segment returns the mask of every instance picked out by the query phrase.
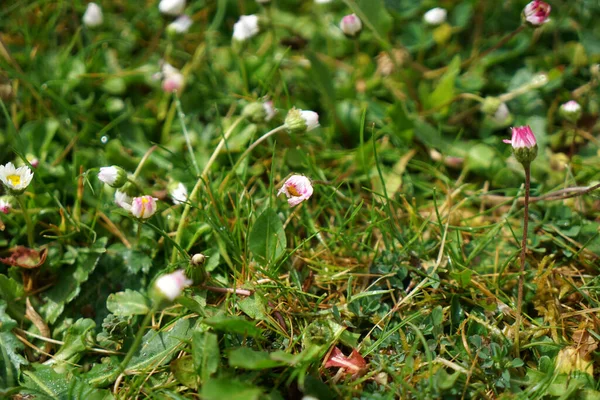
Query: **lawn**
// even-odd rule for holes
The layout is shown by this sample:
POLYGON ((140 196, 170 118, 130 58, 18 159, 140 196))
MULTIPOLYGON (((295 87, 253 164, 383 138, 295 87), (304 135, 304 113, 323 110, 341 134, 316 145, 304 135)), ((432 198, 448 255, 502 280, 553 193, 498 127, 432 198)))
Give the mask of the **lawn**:
POLYGON ((595 190, 600 187, 600 4, 597 0, 505 1, 469 0, 192 0, 13 0, 0 3, 0 399, 241 399, 600 399, 600 318, 600 198, 595 190))

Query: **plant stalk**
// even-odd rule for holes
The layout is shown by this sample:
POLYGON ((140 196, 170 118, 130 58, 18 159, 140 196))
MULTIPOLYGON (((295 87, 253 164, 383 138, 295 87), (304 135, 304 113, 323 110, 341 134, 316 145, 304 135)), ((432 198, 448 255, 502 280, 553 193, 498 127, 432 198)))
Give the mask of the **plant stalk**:
POLYGON ((34 228, 33 224, 26 207, 24 199, 24 195, 19 195, 14 197, 16 197, 24 217, 26 225, 27 231, 28 247, 33 249, 34 243, 34 237, 33 239, 34 232, 34 228))
POLYGON ((516 354, 519 355, 519 336, 522 318, 523 290, 524 292, 524 279, 527 243, 529 210, 530 184, 530 164, 524 164, 525 176, 525 193, 524 206, 523 229, 520 258, 520 267, 518 287, 517 309, 515 325, 515 344, 516 354))

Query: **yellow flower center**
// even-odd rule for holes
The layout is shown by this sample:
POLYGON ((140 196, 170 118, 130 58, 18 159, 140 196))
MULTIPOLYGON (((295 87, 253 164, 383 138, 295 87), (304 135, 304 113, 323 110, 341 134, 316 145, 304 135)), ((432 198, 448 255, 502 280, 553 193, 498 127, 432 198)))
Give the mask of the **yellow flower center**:
POLYGON ((8 175, 7 178, 9 182, 10 182, 12 186, 18 186, 21 182, 21 177, 18 175, 8 175))
POLYGON ((145 197, 142 198, 142 203, 145 204, 149 203, 149 200, 145 197))
POLYGON ((297 190, 295 186, 289 186, 287 189, 289 193, 293 196, 297 197, 301 195, 300 194, 297 190))

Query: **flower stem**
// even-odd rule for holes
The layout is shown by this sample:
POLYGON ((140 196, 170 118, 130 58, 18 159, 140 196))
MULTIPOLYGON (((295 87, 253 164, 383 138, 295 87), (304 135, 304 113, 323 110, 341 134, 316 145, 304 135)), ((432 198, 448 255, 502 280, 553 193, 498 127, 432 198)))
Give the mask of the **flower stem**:
POLYGON ((139 347, 142 340, 145 328, 158 308, 158 304, 155 304, 151 310, 146 314, 141 324, 135 337, 134 341, 120 365, 118 369, 113 373, 114 377, 115 377, 124 372, 126 369, 135 352, 139 347))
POLYGON ((522 306, 523 302, 524 280, 526 253, 528 229, 529 208, 530 186, 530 164, 524 164, 525 176, 525 194, 524 205, 523 228, 523 232, 520 257, 520 267, 518 287, 517 309, 515 325, 515 344, 516 354, 519 355, 519 335, 522 318, 522 306))
POLYGON ((200 170, 197 163, 193 150, 191 142, 184 118, 185 116, 182 109, 180 101, 176 93, 174 95, 174 99, 176 106, 178 117, 180 121, 186 142, 190 157, 197 177, 200 175, 200 170))
MULTIPOLYGON (((216 159, 219 153, 224 146, 227 140, 239 124, 244 120, 244 116, 240 116, 232 124, 225 133, 205 166, 201 176, 200 176, 195 185, 187 200, 184 210, 180 219, 176 233, 175 240, 177 244, 181 245, 181 240, 183 233, 183 229, 192 206, 191 206, 209 172, 210 168, 216 159)), ((177 259, 178 251, 173 251, 171 259, 171 263, 175 263, 177 259)))
POLYGON ((27 231, 28 247, 33 249, 34 243, 34 238, 33 240, 34 231, 34 227, 31 219, 28 213, 25 203, 24 199, 24 195, 15 196, 18 202, 24 217, 26 223, 27 231))
POLYGON ((285 124, 273 129, 265 134, 259 138, 240 156, 235 164, 231 169, 229 173, 225 177, 219 187, 219 193, 225 188, 226 184, 231 177, 231 175, 235 173, 240 164, 258 145, 269 137, 281 131, 286 128, 285 124))
POLYGON ((149 148, 140 161, 135 171, 134 170, 133 178, 128 180, 133 183, 137 185, 137 183, 135 183, 135 180, 139 175, 144 165, 153 151, 157 149, 157 145, 153 145, 153 146, 149 148))

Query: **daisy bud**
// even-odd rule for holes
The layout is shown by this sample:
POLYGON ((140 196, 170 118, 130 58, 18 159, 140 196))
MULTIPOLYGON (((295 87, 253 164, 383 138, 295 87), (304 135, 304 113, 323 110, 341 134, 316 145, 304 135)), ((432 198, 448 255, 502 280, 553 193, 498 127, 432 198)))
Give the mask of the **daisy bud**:
POLYGON ((30 163, 33 168, 37 168, 39 164, 39 159, 37 158, 32 154, 27 154, 26 157, 27 161, 30 163))
POLYGON ((153 198, 152 196, 147 195, 145 196, 137 197, 133 198, 131 208, 131 212, 134 217, 141 219, 147 219, 154 215, 157 210, 157 204, 156 202, 157 198, 153 198))
POLYGON ((180 15, 183 11, 186 5, 186 0, 161 0, 159 4, 159 11, 164 14, 169 15, 174 15, 172 16, 180 15))
POLYGON ((250 121, 254 123, 262 123, 270 121, 275 115, 276 111, 273 106, 273 101, 267 101, 262 103, 258 102, 250 103, 244 107, 242 114, 245 117, 250 121))
POLYGON ((535 137, 530 127, 528 126, 512 127, 512 137, 510 140, 504 138, 503 142, 512 145, 513 153, 518 162, 524 165, 528 165, 536 158, 538 149, 537 142, 535 137))
POLYGON ((82 19, 83 22, 87 27, 92 28, 99 26, 103 23, 103 14, 100 6, 93 2, 88 4, 85 12, 82 19))
POLYGON ((239 41, 244 41, 254 36, 259 33, 258 15, 242 15, 238 21, 234 24, 233 31, 233 39, 239 41))
POLYGON ((169 193, 172 200, 175 205, 179 205, 185 203, 188 198, 188 192, 185 186, 180 182, 174 182, 169 185, 169 193))
POLYGON ((132 199, 127 193, 123 191, 119 190, 115 191, 115 203, 120 207, 128 211, 131 211, 132 205, 132 199))
POLYGON ((495 122, 499 124, 510 123, 506 120, 508 120, 510 116, 510 112, 506 104, 507 103, 501 103, 500 105, 492 117, 495 122))
POLYGON ((165 63, 162 69, 162 74, 163 78, 162 87, 164 91, 170 93, 175 92, 181 90, 184 84, 184 77, 182 73, 176 68, 167 63, 165 63))
POLYGON ((114 188, 121 188, 127 181, 127 172, 120 167, 112 165, 114 166, 104 167, 100 168, 98 175, 98 179, 104 183, 114 188))
POLYGON ((362 29, 362 23, 359 17, 355 14, 351 14, 343 17, 340 23, 340 28, 345 35, 349 37, 353 37, 360 33, 362 29))
POLYGON ((197 253, 196 255, 195 253, 191 259, 191 264, 195 265, 196 266, 204 264, 204 263, 206 260, 206 256, 200 253, 197 253))
POLYGON ((174 272, 169 274, 163 275, 156 280, 154 286, 157 291, 161 297, 170 301, 174 301, 178 297, 181 295, 184 289, 192 284, 192 281, 187 278, 183 270, 178 270, 174 272))
POLYGON ((502 103, 500 99, 496 97, 489 96, 484 99, 484 100, 481 106, 481 111, 486 114, 491 115, 495 114, 498 109, 502 103))
POLYGON ((175 36, 179 34, 183 34, 187 33, 193 22, 189 16, 185 15, 181 15, 174 21, 168 25, 166 29, 168 34, 171 36, 175 36))
POLYGON ((315 3, 318 4, 327 4, 332 2, 332 0, 315 0, 315 3))
POLYGON ((12 207, 11 198, 8 196, 2 196, 4 197, 0 197, 0 212, 7 214, 11 211, 12 207))
POLYGON ((315 129, 319 124, 319 117, 317 113, 312 111, 308 111, 292 108, 288 113, 285 119, 285 124, 287 129, 289 133, 303 133, 315 129))
POLYGON ((534 0, 528 4, 524 9, 522 15, 524 22, 533 27, 537 27, 549 21, 550 20, 549 16, 551 11, 551 6, 547 3, 543 1, 539 0, 534 0))
POLYGON ((278 190, 277 197, 281 194, 285 194, 288 199, 288 204, 293 207, 310 198, 313 193, 313 188, 310 180, 306 177, 302 175, 293 175, 287 179, 279 191, 278 190))
POLYGON ((272 1, 270 0, 256 0, 257 3, 265 5, 266 4, 268 4, 272 1))
POLYGON ((10 161, 5 165, 0 165, 0 180, 5 186, 7 190, 13 194, 19 194, 23 193, 32 180, 34 174, 28 166, 23 166, 16 168, 10 161))
POLYGON ((571 100, 561 105, 559 110, 559 114, 566 120, 573 123, 577 123, 581 116, 582 112, 581 106, 575 101, 571 100))
POLYGON ((445 22, 447 18, 447 11, 443 8, 437 7, 432 9, 431 9, 424 14, 423 18, 426 24, 433 26, 437 26, 445 22))

